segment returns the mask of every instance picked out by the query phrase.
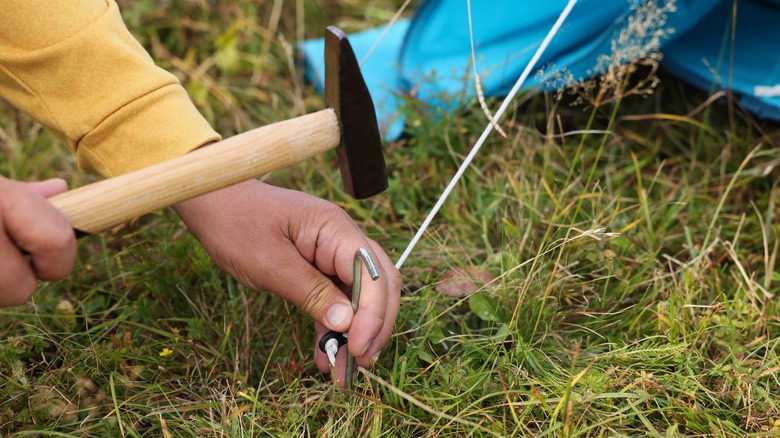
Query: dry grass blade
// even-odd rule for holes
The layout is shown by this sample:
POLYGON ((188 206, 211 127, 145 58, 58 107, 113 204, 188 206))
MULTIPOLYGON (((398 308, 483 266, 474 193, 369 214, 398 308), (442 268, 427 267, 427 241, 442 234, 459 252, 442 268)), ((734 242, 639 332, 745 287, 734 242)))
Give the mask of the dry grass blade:
POLYGON ((387 24, 382 32, 364 56, 360 61, 360 66, 363 66, 370 57, 374 51, 384 39, 386 35, 392 27, 401 16, 411 2, 411 0, 406 0, 401 6, 395 13, 391 20, 387 24))
POLYGON ((442 418, 452 422, 469 426, 495 437, 501 437, 502 435, 488 429, 481 425, 474 422, 453 416, 440 412, 421 402, 412 396, 395 387, 377 375, 359 366, 358 371, 372 380, 375 381, 395 394, 399 396, 428 413, 438 418, 442 418))
POLYGON ((471 0, 467 0, 467 9, 469 28, 469 32, 471 48, 471 61, 474 78, 474 83, 480 105, 485 115, 488 119, 490 123, 494 128, 504 139, 507 135, 496 121, 487 106, 482 88, 479 74, 477 68, 476 50, 475 48, 473 27, 471 5, 471 0))
MULTIPOLYGON (((636 65, 606 72, 589 90, 597 103, 585 107, 555 94, 528 94, 493 115, 509 136, 483 139, 485 153, 473 155, 432 227, 403 271, 404 290, 394 336, 370 371, 361 371, 366 395, 340 393, 314 363, 315 330, 310 318, 274 295, 247 289, 220 271, 172 212, 163 211, 137 219, 132 226, 80 240, 77 267, 66 280, 42 283, 28 306, 0 309, 0 436, 160 436, 179 438, 198 436, 764 436, 780 434, 780 275, 777 271, 780 126, 753 118, 724 94, 696 90, 661 72, 658 78, 625 77, 636 65), (436 290, 446 270, 456 280, 447 286, 453 297, 436 290)), ((397 20, 411 3, 407 0, 335 1, 274 0, 184 1, 119 0, 125 22, 160 64, 178 76, 199 107, 223 134, 288 118, 322 107, 322 99, 302 81, 292 43, 319 36, 324 26, 340 22, 357 31, 397 20)), ((451 174, 450 163, 495 128, 479 111, 430 117, 412 100, 403 103, 409 135, 386 146, 390 186, 383 196, 358 202, 341 195, 331 157, 324 156, 272 175, 273 184, 299 189, 339 204, 365 232, 391 254, 401 253, 414 222, 425 216, 451 174)), ((46 130, 0 100, 0 158, 0 175, 26 181, 64 175, 74 187, 95 179, 79 171, 68 151, 46 130)), ((673 0, 631 1, 637 8, 628 33, 616 34, 615 54, 630 53, 619 45, 639 43, 642 29, 650 36, 673 0)), ((724 27, 724 55, 736 33, 724 27)), ((471 40, 478 60, 479 28, 471 40)), ((487 76, 477 77, 478 99, 487 76)))

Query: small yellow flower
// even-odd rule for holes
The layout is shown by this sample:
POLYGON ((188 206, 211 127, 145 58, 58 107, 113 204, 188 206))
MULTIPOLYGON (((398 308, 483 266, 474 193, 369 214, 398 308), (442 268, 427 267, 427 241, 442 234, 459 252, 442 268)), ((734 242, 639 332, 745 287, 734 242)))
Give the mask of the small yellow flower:
POLYGON ((170 349, 166 347, 159 353, 160 358, 161 357, 165 357, 173 353, 173 350, 170 349))

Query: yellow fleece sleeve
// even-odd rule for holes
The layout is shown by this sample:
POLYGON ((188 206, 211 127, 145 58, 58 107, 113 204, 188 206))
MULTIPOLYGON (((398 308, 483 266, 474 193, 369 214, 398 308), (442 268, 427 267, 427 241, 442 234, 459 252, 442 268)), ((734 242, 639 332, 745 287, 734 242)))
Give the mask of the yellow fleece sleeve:
POLYGON ((219 136, 198 112, 175 76, 157 67, 149 55, 125 27, 115 0, 3 0, 0 9, 0 95, 50 129, 73 151, 80 167, 95 171, 104 176, 113 176, 148 166, 186 153, 210 141, 219 140, 219 136))

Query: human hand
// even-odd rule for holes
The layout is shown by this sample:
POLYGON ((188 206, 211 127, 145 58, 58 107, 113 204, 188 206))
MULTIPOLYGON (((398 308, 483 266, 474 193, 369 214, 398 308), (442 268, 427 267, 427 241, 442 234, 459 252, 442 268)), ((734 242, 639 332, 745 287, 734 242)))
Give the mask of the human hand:
POLYGON ((76 254, 76 241, 74 232, 67 218, 57 209, 48 202, 46 198, 68 190, 65 180, 57 179, 28 183, 15 181, 0 177, 0 261, 0 307, 23 305, 34 292, 37 286, 37 280, 57 280, 66 277, 73 268, 76 254))
MULTIPOLYGON (((399 307, 400 293, 400 274, 378 244, 364 236, 344 211, 331 203, 303 193, 275 187, 252 180, 178 204, 174 208, 194 235, 199 239, 218 266, 246 286, 255 290, 269 290, 299 307, 316 321, 318 338, 327 331, 348 332, 348 349, 361 367, 369 367, 390 338, 399 307), (359 311, 353 315, 350 300, 340 288, 353 283, 352 267, 355 251, 363 246, 371 253, 380 275, 378 281, 371 281, 364 271, 359 311)), ((327 357, 315 347, 315 359, 320 370, 326 373, 329 368, 327 357)), ((344 382, 344 348, 339 353, 339 382, 344 382)))

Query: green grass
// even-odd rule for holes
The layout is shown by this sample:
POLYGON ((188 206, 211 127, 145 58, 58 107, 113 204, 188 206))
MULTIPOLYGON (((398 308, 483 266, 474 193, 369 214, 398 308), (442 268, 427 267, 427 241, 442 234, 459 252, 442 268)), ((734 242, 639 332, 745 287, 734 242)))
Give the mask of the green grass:
MULTIPOLYGON (((66 281, 42 284, 28 306, 0 310, 0 434, 12 436, 546 436, 679 435, 734 436, 780 434, 780 324, 777 203, 780 129, 757 121, 735 105, 708 104, 694 112, 709 96, 662 75, 660 87, 651 95, 600 106, 570 106, 551 95, 532 96, 516 106, 503 126, 508 138, 492 137, 402 270, 405 286, 396 334, 375 368, 359 375, 356 394, 338 393, 312 362, 313 328, 308 317, 270 294, 250 291, 218 271, 171 211, 161 211, 110 232, 81 240, 76 268, 66 281), (445 271, 470 267, 490 272, 471 296, 451 297, 436 290, 445 271), (609 134, 560 134, 584 129, 609 130, 609 134)), ((403 2, 205 1, 191 2, 121 1, 127 24, 162 66, 180 76, 200 109, 225 136, 322 108, 321 98, 302 82, 289 48, 300 38, 318 36, 325 24, 337 24, 350 32, 387 22, 403 2)), ((386 146, 391 188, 368 202, 351 200, 342 192, 332 154, 271 175, 271 182, 314 193, 341 205, 396 259, 487 122, 477 103, 460 114, 432 116, 409 104, 409 137, 386 146)), ((0 102, 0 174, 22 180, 64 175, 74 187, 96 179, 78 172, 66 150, 28 118, 0 102)))

